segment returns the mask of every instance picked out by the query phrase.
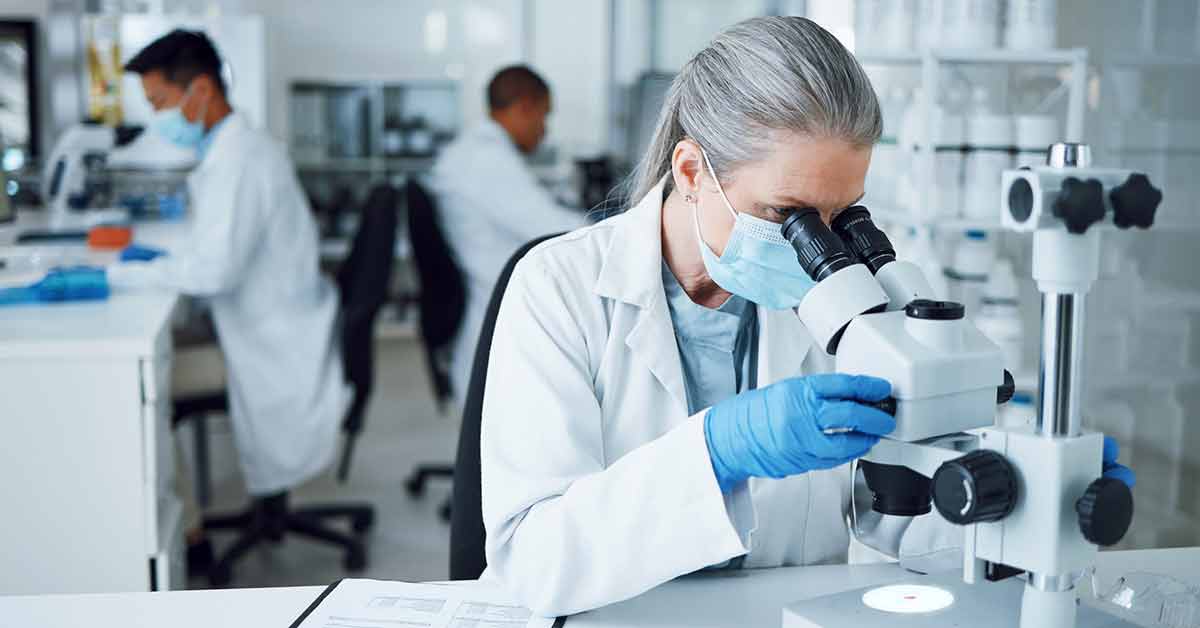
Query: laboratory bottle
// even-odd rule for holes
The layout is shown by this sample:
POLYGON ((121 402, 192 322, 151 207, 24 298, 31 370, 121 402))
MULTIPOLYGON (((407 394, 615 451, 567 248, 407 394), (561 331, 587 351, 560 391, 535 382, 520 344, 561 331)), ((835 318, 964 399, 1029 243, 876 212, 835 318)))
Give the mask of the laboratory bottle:
POLYGON ((902 160, 899 143, 900 128, 908 103, 906 90, 897 87, 890 90, 881 104, 883 119, 883 133, 873 152, 871 163, 872 181, 868 187, 868 191, 873 196, 872 201, 877 206, 895 208, 898 204, 895 197, 902 160))
POLYGON ((1049 146, 1056 142, 1061 141, 1058 120, 1055 116, 1041 114, 1025 114, 1014 117, 1015 136, 1017 152, 1014 167, 1032 167, 1045 165, 1049 146))
POLYGON ((935 0, 942 4, 941 10, 940 41, 942 45, 955 48, 990 49, 997 47, 1000 27, 1000 0, 935 0))
POLYGON ((900 206, 923 219, 958 216, 961 203, 962 152, 964 120, 962 116, 950 113, 940 104, 933 104, 934 134, 926 133, 924 113, 921 105, 922 89, 913 89, 913 97, 905 109, 899 134, 900 158, 903 170, 898 179, 897 198, 900 206), (920 153, 931 141, 934 149, 934 171, 928 179, 924 178, 926 164, 920 153), (933 184, 923 195, 921 186, 926 179, 933 184), (928 199, 927 206, 922 199, 928 199))
POLYGON ((993 112, 987 104, 987 90, 977 89, 973 98, 975 104, 967 125, 967 153, 964 182, 964 217, 998 222, 1000 215, 1000 180, 1003 171, 1013 167, 1014 130, 1011 117, 993 112))
POLYGON ((914 19, 917 8, 915 0, 858 0, 854 5, 855 40, 858 52, 898 52, 911 50, 913 46, 914 28, 914 19))
POLYGON ((927 280, 933 293, 930 298, 942 300, 950 298, 947 275, 939 254, 933 244, 931 233, 927 230, 919 231, 910 227, 902 247, 903 253, 898 259, 904 259, 918 266, 927 280))
POLYGON ((1011 261, 1001 258, 993 267, 983 288, 980 314, 974 319, 981 332, 1000 347, 1003 355, 1005 368, 1014 374, 1023 372, 1023 329, 1019 304, 1019 291, 1011 261))
POLYGON ((970 230, 965 233, 955 249, 951 265, 945 269, 949 299, 963 304, 967 316, 974 319, 980 315, 984 289, 996 257, 994 245, 985 231, 970 230))
POLYGON ((1054 49, 1056 43, 1056 36, 1058 5, 1057 0, 1007 0, 1004 40, 1005 47, 1016 50, 1054 49))

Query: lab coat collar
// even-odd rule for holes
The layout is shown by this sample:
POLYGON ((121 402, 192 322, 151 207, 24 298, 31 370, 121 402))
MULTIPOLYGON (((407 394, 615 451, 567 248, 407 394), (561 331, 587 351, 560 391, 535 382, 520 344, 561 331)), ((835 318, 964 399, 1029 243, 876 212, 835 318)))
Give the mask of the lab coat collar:
POLYGON ((224 154, 233 142, 235 137, 241 134, 248 124, 247 120, 240 114, 234 111, 213 128, 211 142, 204 154, 195 172, 199 174, 213 167, 224 159, 224 154))
POLYGON ((687 414, 687 403, 680 356, 662 282, 661 217, 664 178, 635 207, 614 219, 615 231, 594 288, 595 294, 637 306, 639 314, 634 326, 625 339, 626 345, 648 368, 680 406, 682 416, 687 414))
MULTIPOLYGON (((687 406, 681 362, 662 281, 661 216, 665 176, 639 203, 624 214, 614 218, 614 233, 594 288, 595 294, 640 307, 640 314, 634 327, 625 339, 627 347, 643 362, 686 412, 687 406)), ((772 310, 759 306, 757 311, 759 324, 759 387, 783 378, 799 375, 804 361, 813 344, 812 337, 792 310, 772 310)))
POLYGON ((663 302, 665 298, 661 277, 662 251, 661 247, 663 191, 666 180, 665 176, 639 203, 620 216, 613 218, 615 228, 611 242, 594 288, 597 295, 649 309, 655 301, 663 302))

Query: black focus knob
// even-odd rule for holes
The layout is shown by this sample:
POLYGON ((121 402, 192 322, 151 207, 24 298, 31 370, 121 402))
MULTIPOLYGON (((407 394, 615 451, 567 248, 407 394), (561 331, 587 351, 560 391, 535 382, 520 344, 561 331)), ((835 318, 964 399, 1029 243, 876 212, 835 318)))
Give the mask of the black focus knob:
POLYGON ((1124 229, 1135 227, 1146 229, 1152 226, 1156 211, 1163 197, 1162 192, 1151 184, 1146 174, 1134 173, 1123 183, 1110 191, 1109 197, 1114 210, 1114 224, 1118 227, 1124 229))
POLYGON ((956 459, 943 463, 932 477, 934 504, 943 518, 952 523, 963 525, 967 524, 1000 520, 1012 512, 1017 499, 1016 474, 1010 463, 999 453, 989 450, 976 450, 956 459))
POLYGON ((1053 205, 1053 214, 1063 221, 1070 233, 1082 234, 1093 224, 1102 220, 1105 214, 1103 187, 1100 182, 1094 179, 1082 181, 1074 177, 1068 177, 1063 182, 1058 196, 1053 205))
POLYGON ((1085 538, 1096 545, 1107 546, 1115 544, 1122 539, 1131 524, 1133 512, 1133 503, 1132 492, 1123 481, 1113 478, 1100 478, 1091 483, 1085 493, 1076 503, 1080 529, 1085 538))

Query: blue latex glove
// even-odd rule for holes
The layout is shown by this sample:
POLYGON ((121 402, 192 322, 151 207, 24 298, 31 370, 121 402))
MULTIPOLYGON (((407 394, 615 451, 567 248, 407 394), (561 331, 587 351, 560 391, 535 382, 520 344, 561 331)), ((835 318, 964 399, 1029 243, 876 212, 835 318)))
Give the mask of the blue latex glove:
POLYGON ((894 417, 856 401, 878 402, 891 393, 891 385, 883 379, 841 374, 825 374, 784 380, 767 387, 746 392, 714 405, 705 416, 705 435, 714 471, 722 492, 728 492, 738 483, 750 477, 781 478, 813 470, 833 468, 866 454, 882 436, 896 429, 894 417), (832 429, 842 433, 826 433, 832 429))
POLYGON ((53 269, 41 280, 27 287, 11 288, 0 290, 0 305, 74 301, 102 300, 107 298, 110 292, 105 269, 95 267, 79 266, 81 267, 57 268, 53 269))
POLYGON ((1117 462, 1119 454, 1119 445, 1116 440, 1111 437, 1106 435, 1104 439, 1102 459, 1103 459, 1102 472, 1103 477, 1119 479, 1132 489, 1136 483, 1136 476, 1133 470, 1117 462))
POLYGON ((149 261, 166 254, 166 252, 157 248, 140 245, 135 243, 128 246, 121 251, 120 256, 120 261, 149 261))

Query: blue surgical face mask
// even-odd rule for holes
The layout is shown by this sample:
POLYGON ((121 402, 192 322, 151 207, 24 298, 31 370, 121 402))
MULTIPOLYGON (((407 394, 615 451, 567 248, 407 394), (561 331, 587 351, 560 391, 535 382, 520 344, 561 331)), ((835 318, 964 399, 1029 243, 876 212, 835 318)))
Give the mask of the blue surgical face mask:
POLYGON ((198 149, 205 135, 205 130, 203 124, 204 114, 203 110, 197 121, 193 122, 187 120, 182 111, 182 104, 191 94, 190 86, 179 105, 172 108, 163 110, 157 113, 153 124, 154 128, 162 137, 175 144, 185 148, 198 149))
POLYGON ((705 242, 700 230, 697 205, 693 204, 693 215, 696 235, 706 270, 715 283, 723 289, 769 309, 783 310, 797 307, 815 283, 802 267, 792 246, 782 235, 780 225, 734 210, 728 200, 706 155, 702 152, 705 163, 728 210, 734 218, 735 223, 723 253, 718 257, 705 242))

